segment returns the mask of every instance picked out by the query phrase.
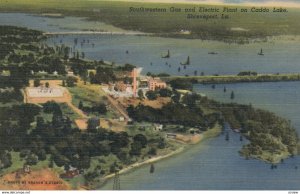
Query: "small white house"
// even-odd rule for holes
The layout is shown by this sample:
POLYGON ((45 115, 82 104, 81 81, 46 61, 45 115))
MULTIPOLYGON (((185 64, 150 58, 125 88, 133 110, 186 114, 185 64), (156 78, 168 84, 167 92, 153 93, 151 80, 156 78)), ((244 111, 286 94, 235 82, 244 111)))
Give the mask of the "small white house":
POLYGON ((69 76, 74 76, 74 72, 72 71, 68 71, 67 74, 69 76))
POLYGON ((163 129, 163 125, 161 124, 154 124, 154 129, 157 131, 161 131, 163 129))

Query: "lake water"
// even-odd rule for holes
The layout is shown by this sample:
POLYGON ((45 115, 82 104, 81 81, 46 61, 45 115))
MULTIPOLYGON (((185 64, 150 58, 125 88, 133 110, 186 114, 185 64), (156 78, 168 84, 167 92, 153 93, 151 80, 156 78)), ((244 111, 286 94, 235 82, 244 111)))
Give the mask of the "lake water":
MULTIPOLYGON (((300 46, 299 41, 285 40, 272 41, 265 43, 256 43, 244 45, 230 44, 213 41, 174 39, 140 36, 108 35, 87 35, 71 36, 59 36, 48 39, 48 43, 53 45, 61 43, 74 47, 74 38, 78 38, 79 44, 73 49, 85 53, 86 58, 93 59, 102 59, 108 61, 113 61, 119 64, 131 63, 145 68, 143 72, 165 73, 180 75, 192 75, 196 69, 199 75, 202 71, 206 74, 235 74, 241 71, 248 70, 256 71, 260 73, 283 73, 300 72, 300 46), (188 55, 192 64, 185 69, 179 63, 186 60, 188 55), (169 48, 172 58, 162 60, 161 56, 166 53, 169 48), (262 47, 266 55, 260 56, 256 54, 262 47), (211 51, 219 53, 216 55, 208 55, 211 51), (81 46, 83 40, 90 41, 81 46), (180 73, 177 68, 181 67, 180 73)), ((139 168, 125 175, 120 175, 121 183, 121 189, 205 189, 216 190, 239 189, 300 189, 300 157, 291 158, 279 165, 277 169, 271 170, 270 165, 256 160, 246 160, 238 155, 238 151, 245 142, 240 142, 238 134, 230 132, 230 141, 225 141, 224 135, 204 142, 191 148, 178 155, 155 164, 155 173, 149 174, 149 165, 139 168), (297 165, 299 169, 295 169, 297 165)), ((206 94, 210 97, 221 101, 230 102, 230 92, 235 91, 235 102, 249 104, 272 111, 290 120, 300 133, 300 104, 299 100, 300 82, 277 82, 275 83, 258 83, 226 84, 227 93, 222 92, 225 85, 216 85, 216 89, 212 89, 210 85, 194 85, 195 90, 206 94)), ((119 29, 101 23, 87 22, 80 18, 67 17, 63 18, 54 18, 36 17, 31 15, 14 13, 0 13, 0 24, 21 26, 50 32, 88 30, 96 26, 98 30, 118 31, 119 29)), ((112 189, 112 180, 100 189, 112 189)))
POLYGON ((261 43, 257 43, 242 45, 221 43, 223 42, 182 39, 163 38, 144 36, 105 35, 84 35, 80 36, 61 36, 49 39, 48 44, 58 44, 61 40, 65 45, 74 46, 74 38, 78 38, 78 43, 89 40, 90 44, 77 45, 74 49, 75 51, 84 52, 86 57, 95 60, 102 59, 108 61, 113 61, 118 64, 130 63, 143 68, 144 73, 150 72, 157 73, 165 72, 174 75, 193 75, 196 70, 199 76, 202 71, 205 74, 236 74, 242 71, 256 71, 260 73, 291 73, 296 71, 300 72, 300 67, 298 63, 300 60, 300 44, 296 41, 285 41, 261 43), (185 67, 179 63, 187 60, 188 55, 190 58, 190 65, 185 67), (168 60, 161 57, 166 54, 169 49, 171 57, 168 60), (265 56, 256 55, 262 47, 265 56), (218 52, 214 55, 208 54, 210 52, 218 52), (129 54, 125 54, 128 49, 129 54), (181 69, 179 73, 178 68, 181 69))
MULTIPOLYGON (((85 53, 86 58, 97 60, 113 61, 118 64, 130 63, 144 68, 143 73, 151 72, 155 73, 159 73, 163 72, 175 75, 193 75, 196 70, 199 76, 202 71, 205 74, 236 74, 242 71, 256 71, 259 73, 285 73, 300 72, 300 46, 299 41, 295 41, 293 37, 287 40, 270 41, 266 43, 255 43, 242 45, 234 44, 229 44, 221 42, 184 39, 163 38, 144 36, 106 35, 78 35, 76 36, 56 36, 48 40, 48 43, 52 45, 62 43, 72 47, 74 46, 74 38, 78 38, 78 44, 73 50, 85 53), (191 63, 185 69, 179 62, 185 62, 189 55, 191 63), (169 49, 171 57, 164 60, 161 56, 166 54, 169 49), (257 55, 261 48, 265 54, 264 56, 257 55), (89 40, 89 44, 80 44, 84 40, 89 40), (208 54, 210 51, 219 53, 215 55, 208 54), (178 72, 179 66, 181 70, 178 72), (128 54, 125 53, 128 49, 128 54)), ((55 18, 39 17, 31 15, 19 13, 0 13, 0 24, 21 26, 44 31, 45 32, 56 32, 86 30, 90 29, 97 30, 102 30, 118 32, 123 30, 99 22, 87 21, 82 18, 71 17, 59 18, 55 18)))
MULTIPOLYGON (((142 189, 146 190, 151 189, 168 189, 166 190, 178 189, 182 190, 189 189, 212 190, 235 190, 256 189, 263 190, 300 189, 300 168, 295 170, 295 166, 300 167, 300 157, 290 158, 279 164, 277 169, 271 170, 269 164, 256 160, 246 160, 239 156, 238 152, 244 142, 240 142, 238 133, 230 132, 230 139, 227 143, 223 134, 218 137, 192 147, 191 149, 172 158, 158 162, 155 166, 155 173, 149 174, 149 165, 140 168, 129 174, 120 176, 121 184, 121 189, 142 189)), ((234 90, 235 96, 234 102, 249 104, 272 111, 290 120, 300 134, 300 122, 299 118, 300 112, 300 82, 277 82, 275 83, 251 83, 216 85, 216 89, 212 89, 210 85, 194 85, 195 91, 207 94, 207 96, 223 102, 231 102, 230 97, 230 92, 234 90), (225 85, 227 89, 227 93, 222 92, 225 85)), ((101 189, 111 189, 114 182, 110 181, 101 189)))

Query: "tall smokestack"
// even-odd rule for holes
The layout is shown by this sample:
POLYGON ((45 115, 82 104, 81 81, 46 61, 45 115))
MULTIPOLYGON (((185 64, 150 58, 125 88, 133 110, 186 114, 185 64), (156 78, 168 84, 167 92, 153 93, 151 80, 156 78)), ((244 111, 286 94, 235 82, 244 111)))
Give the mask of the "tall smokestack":
POLYGON ((137 76, 137 70, 135 67, 132 71, 133 83, 133 97, 135 98, 137 94, 137 90, 136 92, 137 88, 137 78, 136 80, 137 76))

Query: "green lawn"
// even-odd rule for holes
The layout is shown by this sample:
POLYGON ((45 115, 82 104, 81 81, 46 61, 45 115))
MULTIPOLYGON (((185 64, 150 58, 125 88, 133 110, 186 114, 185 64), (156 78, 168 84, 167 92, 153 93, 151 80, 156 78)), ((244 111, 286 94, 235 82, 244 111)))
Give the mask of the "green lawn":
POLYGON ((72 120, 74 120, 80 118, 82 117, 75 112, 65 103, 60 103, 62 104, 59 104, 63 113, 63 115, 67 116, 72 120))
POLYGON ((21 159, 19 156, 19 152, 10 152, 11 154, 12 160, 11 158, 12 164, 9 168, 3 169, 1 172, 0 170, 1 174, 1 175, 10 173, 22 168, 23 168, 23 166, 25 162, 25 160, 21 159))
POLYGON ((100 92, 98 93, 95 92, 86 88, 75 86, 77 87, 68 87, 68 89, 72 95, 72 103, 76 106, 78 106, 80 101, 82 101, 83 105, 86 106, 90 106, 96 103, 104 102, 103 101, 103 95, 100 94, 100 92))
MULTIPOLYGON (((68 87, 68 89, 72 95, 72 103, 76 106, 78 106, 80 101, 83 103, 83 106, 92 106, 98 103, 100 103, 109 104, 104 93, 101 92, 100 87, 101 86, 91 85, 81 85, 73 87, 68 87)), ((118 114, 116 114, 114 110, 108 109, 106 115, 100 115, 97 113, 90 113, 89 116, 94 116, 98 117, 99 116, 107 118, 116 118, 118 114)))
MULTIPOLYGON (((12 151, 14 152, 10 152, 12 157, 11 162, 12 160, 12 165, 8 168, 5 169, 1 171, 0 175, 6 174, 14 172, 19 169, 22 169, 25 162, 26 162, 25 159, 20 158, 19 153, 20 152, 16 152, 12 151)), ((37 170, 41 169, 46 168, 50 165, 49 164, 50 155, 47 155, 47 159, 43 161, 39 161, 36 165, 32 165, 31 168, 33 170, 37 170)), ((55 165, 53 169, 54 171, 58 172, 62 172, 60 168, 55 165)))

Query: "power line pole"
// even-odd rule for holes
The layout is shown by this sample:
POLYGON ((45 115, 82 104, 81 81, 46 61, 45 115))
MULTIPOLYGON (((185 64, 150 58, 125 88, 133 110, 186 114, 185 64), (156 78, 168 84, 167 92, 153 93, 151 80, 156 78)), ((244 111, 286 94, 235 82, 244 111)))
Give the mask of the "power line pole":
POLYGON ((120 184, 119 171, 116 171, 115 174, 113 188, 113 190, 120 190, 120 184))

